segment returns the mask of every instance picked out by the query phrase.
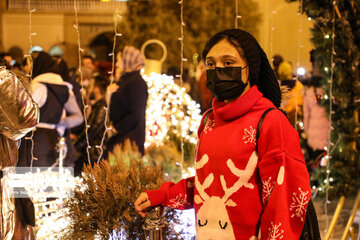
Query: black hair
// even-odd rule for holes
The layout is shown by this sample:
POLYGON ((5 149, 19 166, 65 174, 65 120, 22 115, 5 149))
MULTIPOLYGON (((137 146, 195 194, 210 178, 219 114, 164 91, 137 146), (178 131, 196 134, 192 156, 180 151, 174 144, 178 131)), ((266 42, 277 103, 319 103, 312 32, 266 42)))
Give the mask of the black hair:
POLYGON ((281 94, 280 87, 274 72, 270 65, 266 55, 260 46, 255 38, 249 33, 245 31, 238 29, 229 29, 217 33, 210 38, 205 47, 202 54, 203 59, 205 60, 208 53, 213 46, 222 40, 225 39, 236 48, 240 55, 240 56, 244 57, 248 65, 249 71, 249 80, 251 86, 256 85, 263 96, 269 99, 276 107, 280 107, 281 101, 281 94))
POLYGON ((34 78, 39 75, 41 74, 48 73, 54 73, 58 74, 58 66, 55 60, 47 53, 43 51, 42 52, 38 52, 38 54, 34 60, 33 61, 33 65, 32 78, 34 78))
POLYGON ((277 54, 273 56, 272 61, 273 64, 275 68, 279 67, 280 63, 282 63, 284 60, 282 56, 278 54, 277 54))
POLYGON ((107 87, 109 84, 109 83, 108 79, 100 75, 94 77, 94 87, 98 87, 102 95, 105 95, 107 87))
POLYGON ((83 58, 84 60, 86 58, 91 59, 92 63, 96 62, 95 61, 95 59, 90 55, 84 55, 83 58))

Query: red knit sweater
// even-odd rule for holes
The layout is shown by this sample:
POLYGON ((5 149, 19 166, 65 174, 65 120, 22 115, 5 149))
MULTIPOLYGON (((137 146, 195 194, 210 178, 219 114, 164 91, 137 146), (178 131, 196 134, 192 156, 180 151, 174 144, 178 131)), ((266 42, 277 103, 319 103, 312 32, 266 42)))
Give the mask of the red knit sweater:
POLYGON ((275 106, 259 92, 255 85, 249 91, 235 101, 227 104, 214 99, 213 104, 213 111, 209 116, 205 126, 199 126, 199 139, 196 156, 196 177, 185 179, 176 184, 171 182, 163 184, 159 190, 147 192, 152 205, 160 205, 181 209, 195 207, 197 223, 197 239, 201 240, 214 239, 230 239, 253 240, 257 239, 276 240, 295 240, 299 239, 304 222, 307 206, 311 193, 309 182, 309 177, 301 151, 298 134, 289 123, 285 115, 278 110, 269 111, 263 123, 258 144, 258 155, 255 150, 256 138, 256 128, 263 111, 275 106))

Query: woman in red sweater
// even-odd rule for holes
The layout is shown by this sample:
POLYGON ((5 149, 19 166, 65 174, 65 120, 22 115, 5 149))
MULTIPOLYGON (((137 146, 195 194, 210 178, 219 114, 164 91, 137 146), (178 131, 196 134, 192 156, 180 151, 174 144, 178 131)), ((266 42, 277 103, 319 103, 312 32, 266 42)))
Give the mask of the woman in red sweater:
POLYGON ((205 118, 198 130, 199 140, 196 153, 196 176, 182 180, 176 184, 170 182, 163 184, 159 190, 147 191, 141 194, 135 203, 136 210, 144 217, 146 207, 161 205, 180 209, 195 208, 197 239, 201 240, 216 239, 236 240, 274 239, 291 240, 299 239, 305 219, 306 209, 311 193, 308 174, 301 150, 298 136, 286 117, 280 110, 276 109, 268 113, 261 126, 260 136, 257 142, 256 133, 258 123, 263 113, 270 108, 279 108, 281 99, 280 89, 273 71, 265 54, 253 36, 246 32, 238 29, 230 29, 215 34, 208 42, 203 53, 207 69, 207 86, 215 96, 212 111, 204 114, 205 118))

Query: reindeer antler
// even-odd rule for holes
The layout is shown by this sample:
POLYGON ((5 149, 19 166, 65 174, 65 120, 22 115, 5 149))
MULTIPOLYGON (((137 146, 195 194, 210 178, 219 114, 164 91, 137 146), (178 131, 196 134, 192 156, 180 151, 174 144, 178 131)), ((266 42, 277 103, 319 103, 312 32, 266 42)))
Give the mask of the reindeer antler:
MULTIPOLYGON (((198 204, 205 200, 209 199, 209 196, 205 191, 212 183, 214 179, 214 176, 211 172, 206 178, 202 185, 201 183, 200 183, 196 174, 195 179, 195 184, 197 191, 198 189, 199 194, 194 197, 195 202, 198 204), (199 198, 201 197, 202 199, 199 198)), ((196 169, 200 169, 207 163, 209 159, 207 154, 204 154, 202 158, 197 162, 196 163, 196 169)))
POLYGON ((204 154, 201 159, 197 162, 195 163, 196 167, 196 169, 200 169, 208 162, 209 158, 207 154, 204 154))
POLYGON ((234 183, 232 187, 228 188, 227 188, 224 176, 222 175, 220 176, 220 180, 224 191, 225 193, 222 199, 226 202, 228 201, 228 204, 232 206, 236 206, 236 205, 232 200, 228 200, 231 195, 237 191, 242 187, 244 186, 248 188, 253 189, 254 185, 248 182, 253 174, 257 165, 257 155, 255 151, 254 151, 250 157, 245 169, 241 170, 236 167, 231 159, 227 159, 227 165, 232 173, 238 177, 238 180, 234 183))

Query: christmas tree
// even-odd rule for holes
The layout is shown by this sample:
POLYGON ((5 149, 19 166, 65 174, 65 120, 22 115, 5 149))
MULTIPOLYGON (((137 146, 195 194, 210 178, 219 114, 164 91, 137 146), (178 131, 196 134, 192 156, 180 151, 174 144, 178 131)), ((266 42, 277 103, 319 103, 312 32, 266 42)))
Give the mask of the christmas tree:
MULTIPOLYGON (((329 147, 325 159, 328 159, 329 168, 320 168, 313 177, 320 183, 320 191, 325 186, 330 183, 329 191, 330 197, 344 195, 352 193, 358 189, 360 185, 360 157, 359 148, 360 144, 359 132, 360 128, 358 116, 360 108, 360 68, 359 64, 360 56, 360 0, 335 1, 327 0, 303 0, 300 9, 312 19, 314 24, 312 30, 312 41, 314 45, 316 54, 315 59, 315 67, 321 71, 322 79, 322 86, 326 93, 320 103, 327 109, 332 124, 329 147)), ((286 0, 292 2, 295 0, 286 0)))

